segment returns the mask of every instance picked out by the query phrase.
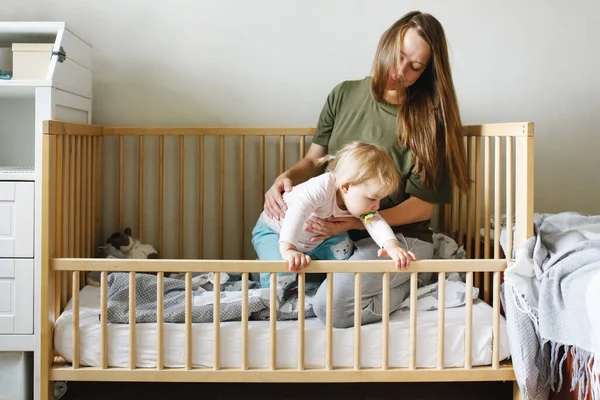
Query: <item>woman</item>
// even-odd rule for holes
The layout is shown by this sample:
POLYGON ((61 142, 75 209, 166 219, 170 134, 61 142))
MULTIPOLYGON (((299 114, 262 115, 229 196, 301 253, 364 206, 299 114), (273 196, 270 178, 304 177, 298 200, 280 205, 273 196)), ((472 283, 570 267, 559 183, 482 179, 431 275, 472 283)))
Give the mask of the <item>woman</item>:
MULTIPOLYGON (((265 196, 264 211, 271 216, 282 216, 286 209, 281 193, 323 172, 322 167, 317 167, 316 160, 328 154, 334 154, 344 144, 356 140, 377 144, 388 150, 402 179, 402 183, 394 194, 381 201, 380 214, 393 229, 401 244, 419 259, 431 258, 433 254, 432 232, 429 227, 430 218, 436 204, 450 203, 453 182, 463 193, 467 191, 469 176, 463 147, 460 116, 451 74, 444 31, 440 23, 431 15, 415 11, 407 14, 393 24, 381 37, 373 66, 373 76, 357 81, 346 81, 337 85, 329 95, 321 112, 314 138, 305 157, 278 177, 265 196)), ((377 259, 378 248, 356 219, 347 218, 317 219, 307 220, 305 229, 318 235, 317 240, 348 231, 355 244, 355 250, 351 260, 377 259)), ((354 321, 354 273, 334 275, 333 312, 333 327, 343 328, 352 326, 354 321)), ((382 274, 362 274, 362 325, 381 320, 382 274)), ((390 276, 390 310, 394 311, 409 294, 409 273, 397 273, 390 276)), ((314 311, 321 320, 325 321, 326 284, 322 284, 313 301, 314 311)), ((421 273, 420 278, 427 282, 430 274, 421 273)))

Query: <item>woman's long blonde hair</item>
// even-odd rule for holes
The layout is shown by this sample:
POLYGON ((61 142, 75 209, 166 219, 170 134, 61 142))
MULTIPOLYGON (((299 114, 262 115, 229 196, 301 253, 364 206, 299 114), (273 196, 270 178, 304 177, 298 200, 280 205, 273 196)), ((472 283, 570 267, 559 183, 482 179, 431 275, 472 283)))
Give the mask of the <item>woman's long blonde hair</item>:
POLYGON ((408 29, 412 28, 429 44, 431 51, 430 61, 417 81, 406 89, 404 104, 399 106, 397 132, 400 144, 409 148, 415 156, 415 169, 424 184, 435 189, 443 173, 442 165, 449 170, 452 179, 462 193, 467 193, 470 180, 463 143, 462 125, 451 72, 444 29, 439 21, 429 14, 414 11, 407 14, 397 21, 382 35, 377 50, 373 68, 372 90, 376 101, 383 101, 390 67, 397 64, 399 59, 401 39, 408 29))

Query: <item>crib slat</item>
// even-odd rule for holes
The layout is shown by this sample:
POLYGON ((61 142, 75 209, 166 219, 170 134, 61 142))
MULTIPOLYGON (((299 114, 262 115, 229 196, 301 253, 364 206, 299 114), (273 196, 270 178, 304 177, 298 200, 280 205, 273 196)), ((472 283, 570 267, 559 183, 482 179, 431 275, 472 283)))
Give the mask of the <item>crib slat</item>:
MULTIPOLYGON (((74 136, 75 144, 75 199, 74 206, 75 210, 74 219, 74 246, 73 253, 75 258, 81 258, 81 235, 82 233, 81 228, 82 222, 81 213, 82 187, 81 183, 82 177, 82 165, 81 142, 82 138, 79 134, 74 136)), ((72 289, 72 274, 67 274, 68 281, 67 285, 68 291, 68 298, 71 298, 73 294, 72 289)))
POLYGON ((108 287, 107 279, 108 273, 107 271, 102 271, 101 274, 101 369, 105 369, 108 368, 108 343, 107 320, 107 309, 108 287))
POLYGON ((383 290, 382 297, 382 357, 381 366, 382 370, 387 370, 389 362, 388 358, 389 350, 389 324, 390 302, 390 280, 389 273, 383 273, 383 279, 382 286, 383 290))
POLYGON ((223 239, 224 225, 223 227, 224 221, 224 178, 224 136, 220 134, 219 139, 219 192, 218 215, 218 241, 219 259, 223 259, 224 247, 223 239))
POLYGON ((467 196, 461 193, 459 196, 459 214, 458 237, 458 246, 462 246, 465 245, 465 236, 464 238, 467 222, 467 196))
POLYGON ((157 335, 157 354, 156 369, 161 371, 164 367, 164 272, 157 272, 157 317, 156 321, 157 335))
POLYGON ((102 168, 103 140, 102 136, 94 137, 94 141, 93 143, 94 147, 93 151, 94 155, 94 163, 93 167, 94 171, 94 184, 92 185, 94 194, 94 205, 93 212, 94 216, 93 219, 95 228, 94 233, 94 246, 97 246, 105 240, 100 239, 102 236, 102 226, 101 222, 102 218, 102 202, 99 197, 101 196, 103 191, 98 189, 102 187, 102 168))
POLYGON ((361 322, 362 300, 361 294, 362 288, 362 273, 358 272, 359 273, 355 273, 355 279, 354 281, 355 285, 354 294, 355 292, 354 311, 354 370, 361 370, 361 332, 362 326, 361 322))
POLYGON ((184 241, 184 175, 184 135, 179 136, 179 193, 178 222, 179 231, 178 241, 179 259, 183 259, 184 241))
POLYGON ((158 252, 161 257, 164 257, 163 248, 163 223, 164 185, 164 135, 159 136, 158 161, 158 228, 158 252))
POLYGON ((265 155, 266 151, 265 146, 265 136, 261 134, 260 139, 260 161, 259 165, 260 169, 260 178, 259 205, 262 212, 264 206, 265 196, 264 198, 265 192, 265 174, 266 170, 265 165, 265 155))
POLYGON ((138 191, 137 195, 138 199, 138 225, 137 236, 141 243, 143 243, 143 220, 144 218, 143 213, 144 207, 143 209, 144 190, 143 192, 144 174, 144 136, 140 135, 138 138, 138 191))
POLYGON ((64 309, 70 296, 69 283, 68 274, 66 273, 62 273, 61 276, 62 285, 61 290, 62 299, 61 310, 65 310, 64 309))
MULTIPOLYGON (((96 167, 97 169, 97 179, 98 187, 101 188, 103 183, 104 178, 104 174, 102 172, 103 160, 104 148, 103 150, 104 140, 101 135, 98 139, 98 163, 96 167)), ((98 195, 97 200, 97 217, 98 237, 102 243, 104 241, 102 227, 103 210, 101 197, 103 191, 97 190, 98 195)))
POLYGON ((186 323, 185 332, 185 366, 186 370, 190 370, 192 367, 192 273, 188 271, 185 275, 185 325, 186 323))
POLYGON ((214 272, 214 285, 213 289, 214 295, 213 313, 214 341, 214 351, 213 370, 220 370, 220 292, 221 294, 220 285, 220 272, 214 272))
POLYGON ((72 272, 73 278, 72 277, 73 285, 72 309, 73 321, 73 356, 72 367, 77 370, 80 366, 80 347, 79 324, 79 316, 80 312, 79 307, 79 272, 74 271, 72 272))
MULTIPOLYGON (((466 223, 467 227, 466 250, 466 258, 471 260, 472 256, 472 251, 473 243, 472 245, 473 225, 473 205, 474 187, 474 183, 472 180, 469 185, 469 191, 467 196, 466 223)), ((467 156, 469 169, 471 173, 471 176, 473 176, 474 169, 473 156, 473 138, 467 136, 467 156)))
MULTIPOLYGON (((80 170, 80 166, 77 148, 78 144, 77 136, 71 136, 70 152, 71 163, 70 180, 70 206, 69 229, 69 249, 68 247, 69 257, 78 258, 79 222, 77 218, 78 201, 79 177, 77 172, 80 170)), ((63 299, 62 310, 66 306, 68 299, 72 296, 71 285, 72 282, 70 274, 63 274, 63 299)))
POLYGON ((500 236, 501 200, 500 191, 501 171, 500 167, 501 157, 501 142, 500 137, 495 137, 495 156, 494 158, 495 162, 494 166, 495 176, 495 184, 494 191, 495 195, 494 220, 495 220, 494 227, 494 259, 500 259, 500 236))
POLYGON ((299 157, 300 160, 304 158, 305 154, 305 137, 306 136, 302 135, 300 137, 299 157))
POLYGON ((465 319, 465 333, 464 356, 464 364, 465 369, 471 369, 472 365, 472 325, 473 303, 472 295, 473 285, 473 272, 466 272, 466 303, 465 308, 466 312, 465 319))
POLYGON ((333 273, 327 273, 326 311, 326 369, 331 371, 332 367, 332 355, 333 345, 332 341, 333 321, 333 273))
MULTIPOLYGON (((82 257, 89 258, 91 255, 90 251, 92 246, 90 241, 91 231, 90 215, 91 211, 91 191, 90 186, 92 178, 90 164, 90 148, 89 146, 91 142, 92 136, 83 136, 83 143, 84 166, 85 176, 82 178, 84 187, 83 190, 83 195, 84 199, 82 203, 82 207, 84 214, 82 218, 84 227, 83 232, 83 250, 82 257)), ((80 271, 80 282, 85 282, 84 272, 80 271)))
POLYGON ((493 337, 492 360, 492 368, 499 369, 500 335, 500 272, 494 272, 493 279, 493 337))
POLYGON ((514 234, 513 236, 513 189, 513 159, 512 152, 513 141, 512 137, 506 137, 506 175, 505 179, 506 183, 506 246, 507 250, 506 259, 512 259, 514 234))
POLYGON ((305 352, 305 283, 306 273, 299 273, 298 276, 298 370, 304 370, 305 366, 304 354, 305 352))
POLYGON ((54 212, 56 217, 55 222, 55 253, 56 257, 62 257, 63 251, 63 245, 62 241, 63 237, 63 221, 63 191, 65 190, 63 178, 63 152, 64 142, 62 136, 56 136, 56 145, 55 149, 56 153, 55 171, 56 187, 55 195, 56 197, 55 208, 54 212))
POLYGON ((245 143, 244 136, 240 134, 239 141, 239 186, 238 190, 239 202, 239 218, 238 216, 239 223, 238 227, 239 237, 239 244, 238 242, 239 250, 239 258, 244 259, 245 250, 244 252, 245 221, 245 217, 244 208, 245 202, 244 191, 244 187, 245 153, 245 143))
POLYGON ((136 272, 130 272, 129 275, 129 369, 133 371, 136 367, 137 362, 136 357, 137 356, 136 331, 136 272))
POLYGON ((276 358, 277 354, 276 353, 277 342, 276 338, 277 306, 277 299, 276 295, 277 283, 277 277, 276 273, 271 273, 270 276, 270 339, 270 370, 277 370, 276 358))
MULTIPOLYGON (((490 192, 491 188, 490 175, 491 158, 490 157, 490 137, 486 136, 484 139, 484 214, 484 259, 490 259, 490 215, 491 197, 490 192)), ((483 287, 483 298, 488 304, 490 300, 490 276, 489 272, 484 272, 483 275, 484 280, 483 287)))
MULTIPOLYGON (((91 149, 91 177, 92 175, 91 190, 91 227, 92 235, 91 240, 91 244, 90 248, 92 252, 92 256, 94 256, 94 249, 98 246, 97 235, 97 231, 98 227, 96 223, 97 209, 96 211, 97 201, 96 197, 97 193, 96 187, 99 186, 97 182, 98 178, 96 164, 97 166, 97 136, 93 136, 90 143, 91 149)), ((83 283, 85 284, 85 280, 83 283)))
POLYGON ((481 259, 481 253, 480 245, 481 241, 481 211, 482 183, 481 170, 482 166, 481 142, 481 137, 477 136, 475 139, 476 143, 475 156, 476 174, 475 186, 476 184, 475 203, 475 220, 474 243, 474 255, 475 259, 481 259))
MULTIPOLYGON (((457 243, 459 247, 465 245, 465 234, 467 222, 467 196, 459 191, 459 215, 458 234, 457 243)), ((462 143, 466 151, 468 143, 470 139, 466 135, 462 139, 462 143)), ((470 170, 470 157, 467 153, 467 166, 469 172, 470 170)))
MULTIPOLYGON (((475 155, 475 174, 476 178, 475 185, 476 185, 475 192, 475 219, 474 242, 474 259, 481 259, 481 211, 483 185, 482 180, 482 160, 481 137, 477 136, 475 139, 476 144, 475 155)), ((477 272, 474 275, 474 283, 476 287, 481 288, 481 273, 477 272)), ((484 292, 481 289, 481 295, 484 292)))
MULTIPOLYGON (((70 166, 69 189, 70 192, 69 197, 69 220, 68 224, 69 226, 68 230, 69 232, 68 236, 69 240, 68 247, 68 253, 67 257, 76 257, 74 250, 75 250, 75 228, 76 224, 75 215, 76 187, 76 178, 75 171, 77 167, 75 155, 76 153, 76 138, 72 135, 69 139, 70 145, 70 166)), ((65 294, 67 293, 65 289, 65 294)))
POLYGON ((410 352, 409 369, 415 370, 417 361, 416 357, 417 339, 417 301, 418 279, 418 272, 411 272, 410 307, 410 352))
MULTIPOLYGON (((63 232, 64 219, 63 212, 64 203, 66 199, 63 200, 63 191, 66 191, 65 181, 63 179, 63 174, 65 174, 65 168, 63 168, 63 150, 65 143, 62 136, 56 136, 56 194, 55 213, 56 217, 55 222, 55 254, 59 259, 63 254, 63 236, 66 232, 63 232)), ((56 322, 61 312, 61 285, 61 273, 55 270, 54 275, 55 305, 54 303, 55 310, 54 317, 56 322)), ((66 157, 66 162, 68 162, 68 157, 66 157)))
MULTIPOLYGON (((75 206, 75 257, 77 258, 82 257, 82 236, 84 232, 82 224, 83 220, 82 215, 82 197, 83 187, 82 182, 83 176, 82 142, 83 138, 79 135, 75 135, 76 145, 76 153, 75 157, 76 161, 75 172, 75 181, 76 185, 75 192, 76 198, 74 208, 75 206)), ((72 287, 70 284, 69 291, 69 297, 72 296, 72 287)), ((69 276, 69 283, 72 284, 72 276, 69 276)))
POLYGON ((248 318, 249 310, 248 299, 249 292, 248 288, 249 280, 249 272, 243 272, 242 275, 242 319, 241 317, 242 329, 241 368, 243 370, 248 370, 248 318))
MULTIPOLYGON (((65 250, 62 257, 73 257, 74 237, 74 200, 75 196, 74 175, 75 164, 74 159, 74 136, 68 136, 65 140, 65 166, 64 170, 65 192, 65 206, 66 228, 63 229, 65 250)), ((68 292, 67 287, 67 280, 66 273, 60 273, 60 310, 62 311, 66 305, 68 292)))
POLYGON ((118 162, 118 205, 117 216, 118 220, 117 223, 119 231, 123 231, 123 203, 124 193, 123 189, 124 179, 124 136, 120 135, 119 137, 118 148, 119 161, 118 162))
POLYGON ((198 258, 203 260, 204 236, 203 237, 204 230, 204 173, 205 159, 204 140, 204 136, 199 136, 199 182, 198 205, 198 258))
POLYGON ((452 215, 451 232, 455 234, 458 232, 460 208, 460 192, 455 184, 453 186, 453 198, 451 207, 452 215))
POLYGON ((279 158, 279 174, 283 173, 285 169, 285 136, 281 135, 280 138, 280 146, 279 153, 280 151, 279 158))
POLYGON ((446 286, 445 284, 446 276, 445 272, 440 272, 438 275, 438 316, 437 349, 437 369, 444 369, 444 351, 445 329, 445 290, 446 286))
POLYGON ((491 165, 490 148, 490 137, 485 136, 484 139, 484 225, 484 259, 490 259, 490 231, 491 199, 491 182, 490 169, 491 165))
MULTIPOLYGON (((93 182, 95 184, 93 172, 93 161, 92 144, 95 136, 91 136, 87 138, 87 167, 88 177, 86 181, 87 187, 87 205, 86 209, 87 215, 87 229, 86 234, 87 234, 86 257, 88 258, 93 257, 93 250, 94 246, 93 237, 94 233, 93 212, 94 207, 93 196, 93 182)), ((81 282, 82 288, 85 284, 85 272, 82 271, 81 282)))

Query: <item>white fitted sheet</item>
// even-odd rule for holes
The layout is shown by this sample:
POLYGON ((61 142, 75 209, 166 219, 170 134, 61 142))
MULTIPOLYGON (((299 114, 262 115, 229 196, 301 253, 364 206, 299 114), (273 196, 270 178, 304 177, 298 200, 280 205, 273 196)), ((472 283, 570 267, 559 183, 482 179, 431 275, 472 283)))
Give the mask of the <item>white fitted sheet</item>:
MULTIPOLYGON (((101 342, 100 303, 100 291, 98 287, 86 286, 80 291, 80 364, 84 366, 99 366, 101 342)), ((474 366, 491 364, 492 352, 492 307, 476 298, 473 304, 472 362, 474 366)), ((458 367, 464 364, 465 307, 445 309, 444 363, 446 367, 458 367)), ((417 367, 437 367, 437 311, 420 311, 417 315, 417 367)), ((410 316, 408 311, 397 311, 390 315, 389 367, 408 367, 409 359, 410 316)), ((270 321, 248 321, 248 362, 250 368, 268 368, 270 363, 270 321)), ((298 321, 277 321, 277 368, 297 368, 298 321)), ((325 325, 315 318, 305 320, 305 367, 310 368, 325 368, 325 325)), ((239 368, 241 361, 241 322, 221 322, 220 338, 221 368, 239 368)), ((164 326, 164 367, 185 367, 185 324, 166 324, 164 326)), ((110 367, 129 367, 129 324, 108 324, 108 363, 110 367)), ((194 366, 213 367, 213 323, 193 324, 192 362, 194 366)), ((382 323, 363 325, 361 336, 361 364, 363 368, 378 368, 381 364, 382 323)), ((156 324, 148 323, 136 325, 136 367, 151 368, 156 366, 156 324)), ((70 302, 55 323, 54 340, 55 349, 66 361, 73 362, 73 314, 70 302)), ((353 367, 354 339, 354 328, 333 330, 333 367, 353 367)), ((507 359, 510 355, 505 319, 500 317, 500 360, 507 359)))

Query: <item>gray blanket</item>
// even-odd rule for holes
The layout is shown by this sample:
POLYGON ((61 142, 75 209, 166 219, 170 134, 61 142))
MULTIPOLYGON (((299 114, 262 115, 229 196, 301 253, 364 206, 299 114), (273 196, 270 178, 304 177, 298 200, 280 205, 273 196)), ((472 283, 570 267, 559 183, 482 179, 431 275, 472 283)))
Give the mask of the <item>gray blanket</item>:
MULTIPOLYGON (((109 323, 122 324, 129 324, 129 273, 111 273, 108 277, 108 298, 107 319, 109 323)), ((214 289, 213 273, 199 273, 193 274, 192 285, 193 292, 192 305, 192 323, 207 323, 213 321, 214 289)), ((136 278, 136 323, 155 323, 157 319, 157 279, 155 275, 137 273, 136 278)), ((221 273, 220 292, 220 321, 234 321, 241 320, 242 314, 242 296, 240 275, 221 273)), ((171 277, 164 277, 164 323, 185 323, 185 286, 184 275, 176 275, 171 277)), ((268 320, 270 316, 270 289, 260 289, 259 282, 249 280, 248 318, 254 320, 268 320)), ((284 320, 298 319, 298 301, 297 296, 291 296, 278 289, 277 298, 277 320, 284 320)), ((312 293, 309 291, 306 296, 305 309, 306 318, 315 316, 310 301, 312 293)))
POLYGON ((600 275, 600 216, 587 216, 571 212, 550 215, 535 214, 534 235, 516 252, 515 263, 510 263, 505 273, 505 282, 503 286, 503 299, 506 310, 508 334, 516 377, 526 399, 547 399, 551 389, 559 390, 562 383, 562 366, 569 352, 574 356, 573 385, 580 384, 579 399, 587 398, 588 393, 597 392, 598 388, 592 386, 591 382, 598 382, 591 367, 597 354, 594 350, 594 336, 600 333, 593 331, 589 310, 600 308, 600 293, 590 295, 587 285, 600 275))

